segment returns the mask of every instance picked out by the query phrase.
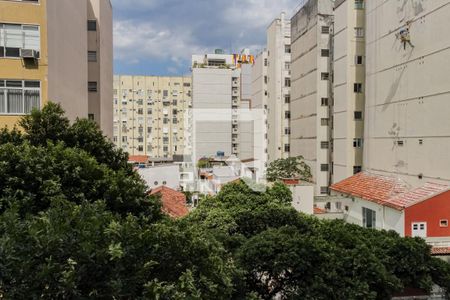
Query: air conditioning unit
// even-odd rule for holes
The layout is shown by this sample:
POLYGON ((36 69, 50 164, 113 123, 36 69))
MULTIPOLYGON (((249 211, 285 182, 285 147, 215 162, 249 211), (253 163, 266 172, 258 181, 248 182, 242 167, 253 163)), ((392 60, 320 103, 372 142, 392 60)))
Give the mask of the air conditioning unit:
POLYGON ((24 59, 32 59, 34 60, 38 58, 38 51, 31 49, 21 49, 20 52, 20 56, 24 59))

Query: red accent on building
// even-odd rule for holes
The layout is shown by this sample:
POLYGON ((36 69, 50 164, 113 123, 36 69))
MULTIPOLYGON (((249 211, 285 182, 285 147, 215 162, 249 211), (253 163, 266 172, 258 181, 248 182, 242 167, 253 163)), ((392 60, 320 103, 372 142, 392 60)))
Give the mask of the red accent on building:
POLYGON ((447 191, 415 204, 405 209, 405 236, 412 236, 412 222, 427 222, 427 237, 450 237, 450 191, 447 191), (440 225, 441 220, 447 220, 447 227, 440 225))

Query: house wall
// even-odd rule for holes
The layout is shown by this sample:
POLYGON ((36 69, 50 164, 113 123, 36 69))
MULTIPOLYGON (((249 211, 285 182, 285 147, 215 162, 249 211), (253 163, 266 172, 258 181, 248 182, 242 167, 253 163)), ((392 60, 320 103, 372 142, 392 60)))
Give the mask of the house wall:
POLYGON ((180 187, 180 173, 178 165, 170 165, 168 166, 161 166, 141 169, 137 169, 139 174, 146 183, 149 189, 152 189, 163 185, 176 190, 180 187), (162 184, 165 180, 166 184, 162 184))
POLYGON ((444 219, 450 221, 450 191, 449 191, 422 202, 410 207, 406 208, 405 217, 405 236, 412 236, 412 222, 427 222, 427 237, 450 237, 450 227, 440 227, 440 220, 444 219))

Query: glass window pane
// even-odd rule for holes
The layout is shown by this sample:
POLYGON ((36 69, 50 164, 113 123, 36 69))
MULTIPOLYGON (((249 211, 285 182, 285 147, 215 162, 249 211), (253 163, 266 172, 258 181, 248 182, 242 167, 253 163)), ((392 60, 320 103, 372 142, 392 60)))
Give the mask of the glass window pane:
POLYGON ((22 81, 6 81, 6 87, 22 87, 22 81))
POLYGON ((3 24, 0 24, 0 47, 4 46, 4 40, 5 36, 4 35, 3 24))
POLYGON ((27 87, 35 87, 39 88, 40 86, 40 82, 38 81, 25 81, 24 86, 27 87))
POLYGON ((39 27, 35 26, 23 26, 24 38, 24 48, 27 49, 32 49, 38 51, 40 50, 40 36, 39 27))
POLYGON ((24 110, 23 105, 23 100, 22 89, 8 89, 7 92, 7 97, 8 113, 23 113, 24 110))
POLYGON ((23 46, 22 27, 21 25, 5 24, 6 46, 6 47, 15 48, 22 48, 23 46))
POLYGON ((0 89, 0 113, 6 113, 6 108, 5 95, 5 91, 4 89, 0 89))
POLYGON ((25 97, 25 101, 24 106, 25 104, 25 108, 24 112, 26 113, 30 113, 34 107, 39 109, 40 105, 40 91, 38 90, 25 90, 24 93, 25 97))

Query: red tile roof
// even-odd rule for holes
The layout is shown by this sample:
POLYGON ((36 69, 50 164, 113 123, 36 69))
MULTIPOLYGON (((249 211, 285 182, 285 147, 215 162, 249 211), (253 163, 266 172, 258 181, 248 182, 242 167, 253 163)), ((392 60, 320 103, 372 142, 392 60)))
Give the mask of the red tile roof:
POLYGON ((327 213, 326 210, 316 207, 314 207, 314 214, 325 214, 327 213))
POLYGON ((172 189, 165 186, 161 186, 152 190, 149 195, 157 195, 161 196, 162 208, 163 212, 174 218, 178 218, 186 216, 189 212, 189 211, 186 205, 186 196, 182 193, 172 189))
POLYGON ((403 182, 395 178, 373 174, 366 172, 361 172, 331 186, 331 190, 360 198, 380 204, 391 198, 408 191, 408 186, 403 182))
POLYGON ((432 183, 427 183, 423 186, 409 191, 408 185, 404 182, 395 178, 365 172, 361 172, 353 176, 331 186, 332 190, 379 204, 387 206, 398 210, 402 210, 408 207, 431 198, 449 190, 449 187, 445 185, 432 183))
POLYGON ((431 254, 436 256, 449 255, 450 255, 450 247, 433 247, 431 251, 431 254))
POLYGON ((413 205, 423 201, 431 198, 449 190, 449 187, 446 185, 431 183, 426 183, 424 186, 417 188, 405 193, 398 195, 397 196, 387 200, 385 203, 385 205, 393 208, 398 210, 402 210, 413 205))
POLYGON ((144 155, 136 155, 134 156, 129 156, 128 161, 128 162, 139 163, 147 163, 149 159, 149 157, 144 155))

